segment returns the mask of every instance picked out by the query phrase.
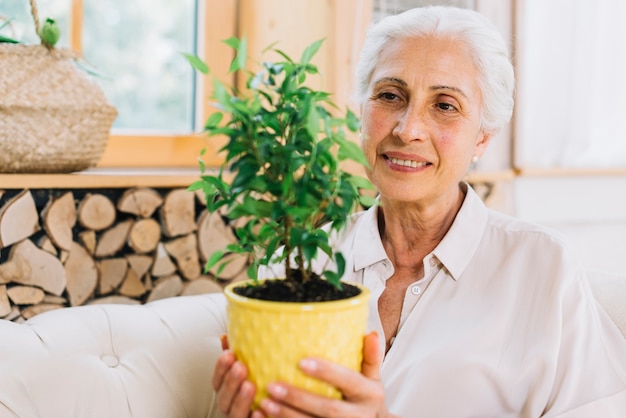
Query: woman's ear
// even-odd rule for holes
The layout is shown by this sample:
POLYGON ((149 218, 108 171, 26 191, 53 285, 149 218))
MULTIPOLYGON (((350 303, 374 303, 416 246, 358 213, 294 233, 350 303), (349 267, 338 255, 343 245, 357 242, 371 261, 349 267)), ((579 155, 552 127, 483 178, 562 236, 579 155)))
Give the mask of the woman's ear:
POLYGON ((482 130, 478 137, 475 146, 474 155, 480 157, 481 157, 486 150, 492 137, 493 137, 493 134, 484 132, 482 130))

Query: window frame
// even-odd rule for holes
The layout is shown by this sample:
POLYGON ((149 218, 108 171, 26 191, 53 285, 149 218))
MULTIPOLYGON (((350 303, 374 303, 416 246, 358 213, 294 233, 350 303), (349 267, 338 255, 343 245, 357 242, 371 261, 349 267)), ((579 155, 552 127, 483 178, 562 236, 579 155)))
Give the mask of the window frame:
MULTIPOLYGON (((198 167, 198 157, 201 151, 206 148, 205 161, 208 165, 219 165, 220 159, 216 156, 219 145, 213 140, 210 144, 200 132, 203 124, 211 111, 207 98, 210 94, 210 85, 205 77, 199 77, 196 84, 197 96, 195 108, 197 125, 196 132, 174 135, 149 133, 132 135, 111 132, 104 153, 97 166, 99 168, 198 167)), ((233 76, 227 72, 232 58, 232 50, 221 41, 236 35, 236 12, 237 0, 223 0, 209 4, 209 0, 198 0, 198 29, 197 54, 211 67, 211 75, 231 85, 233 76)), ((83 50, 82 39, 84 0, 71 0, 70 19, 70 48, 80 54, 83 50)))

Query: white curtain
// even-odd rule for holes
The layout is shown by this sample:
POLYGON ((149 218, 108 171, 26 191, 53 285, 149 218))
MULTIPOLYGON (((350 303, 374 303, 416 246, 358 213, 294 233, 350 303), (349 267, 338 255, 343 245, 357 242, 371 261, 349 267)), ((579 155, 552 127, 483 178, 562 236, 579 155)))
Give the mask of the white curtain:
POLYGON ((516 55, 518 80, 515 127, 515 165, 519 168, 609 168, 626 167, 626 0, 523 0, 518 3, 516 55))

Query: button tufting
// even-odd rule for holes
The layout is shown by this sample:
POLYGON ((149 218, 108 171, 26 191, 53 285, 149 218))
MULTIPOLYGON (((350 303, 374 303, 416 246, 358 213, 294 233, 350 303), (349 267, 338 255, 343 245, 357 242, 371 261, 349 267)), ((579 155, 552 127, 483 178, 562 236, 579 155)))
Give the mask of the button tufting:
POLYGON ((119 364, 119 359, 114 355, 109 354, 105 354, 101 356, 101 360, 109 367, 113 368, 118 366, 119 364))

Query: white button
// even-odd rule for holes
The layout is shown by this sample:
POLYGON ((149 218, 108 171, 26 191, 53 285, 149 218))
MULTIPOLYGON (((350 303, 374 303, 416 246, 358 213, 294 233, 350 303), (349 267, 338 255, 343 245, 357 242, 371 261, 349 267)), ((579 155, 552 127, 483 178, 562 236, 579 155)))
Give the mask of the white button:
POLYGON ((411 287, 411 293, 414 295, 419 295, 417 294, 421 293, 421 288, 419 286, 415 285, 411 287))
POLYGON ((119 364, 119 360, 115 355, 105 354, 101 356, 101 360, 105 363, 104 364, 111 368, 117 367, 119 364))
POLYGON ((434 257, 430 259, 430 265, 431 267, 435 267, 437 265, 437 261, 434 257))

